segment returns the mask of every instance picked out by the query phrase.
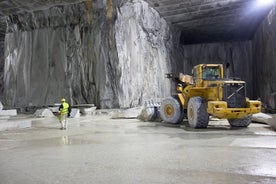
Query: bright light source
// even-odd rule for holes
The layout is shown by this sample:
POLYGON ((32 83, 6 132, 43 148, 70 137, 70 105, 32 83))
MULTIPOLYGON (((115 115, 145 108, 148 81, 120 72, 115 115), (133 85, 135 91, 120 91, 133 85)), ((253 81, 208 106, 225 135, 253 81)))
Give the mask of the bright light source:
POLYGON ((247 7, 247 11, 244 12, 244 16, 257 16, 257 14, 261 14, 266 12, 269 10, 267 9, 272 9, 273 6, 275 6, 276 0, 252 0, 252 3, 247 7))
POLYGON ((275 0, 257 0, 257 4, 260 6, 268 6, 273 4, 275 0))

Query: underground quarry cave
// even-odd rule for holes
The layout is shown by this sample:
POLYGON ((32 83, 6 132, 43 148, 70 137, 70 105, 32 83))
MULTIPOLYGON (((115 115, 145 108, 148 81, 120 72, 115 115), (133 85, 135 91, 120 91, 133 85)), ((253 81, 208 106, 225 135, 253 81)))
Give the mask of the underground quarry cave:
MULTIPOLYGON (((180 184, 250 184, 255 183, 276 184, 276 114, 276 61, 276 8, 274 0, 0 0, 0 184, 48 184, 59 183, 74 184, 78 183, 115 184, 133 183, 146 184, 150 183, 167 184, 171 183, 180 184), (207 124, 191 124, 189 118, 179 113, 179 117, 167 124, 156 114, 156 108, 163 99, 169 98, 179 90, 186 91, 172 80, 176 74, 197 84, 203 83, 203 71, 207 66, 224 68, 225 74, 219 73, 214 81, 208 79, 207 88, 213 90, 210 96, 213 98, 216 91, 221 92, 226 88, 218 76, 237 87, 226 97, 227 105, 231 104, 236 114, 226 114, 225 118, 213 117, 208 108, 203 109, 205 114, 198 114, 208 120, 207 124), (250 121, 237 121, 238 116, 244 115, 234 107, 234 101, 229 100, 232 96, 242 99, 237 103, 242 108, 248 104, 249 98, 257 105, 262 102, 258 107, 262 112, 249 117, 242 118, 250 121), (65 98, 73 108, 65 128, 56 116, 61 98, 65 98), (239 96, 242 91, 247 97, 239 96)), ((198 96, 192 96, 193 101, 199 101, 198 96)), ((173 114, 169 107, 165 113, 173 114)), ((220 111, 220 106, 212 105, 220 111)), ((187 111, 191 109, 188 103, 187 111)))

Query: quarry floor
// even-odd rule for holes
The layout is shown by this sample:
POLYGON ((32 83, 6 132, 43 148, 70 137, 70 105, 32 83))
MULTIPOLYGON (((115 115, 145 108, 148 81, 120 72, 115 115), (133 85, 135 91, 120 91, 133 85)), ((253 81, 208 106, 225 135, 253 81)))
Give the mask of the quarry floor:
POLYGON ((112 119, 108 116, 97 116, 93 117, 82 117, 70 120, 68 130, 60 130, 56 118, 47 118, 33 119, 33 126, 29 128, 4 131, 0 131, 0 184, 89 184, 174 184, 178 183, 185 184, 220 184, 225 183, 234 184, 261 183, 272 184, 276 183, 276 133, 266 124, 251 124, 248 128, 238 129, 232 129, 226 121, 212 121, 207 129, 194 130, 183 125, 170 125, 152 122, 143 122, 136 119, 112 119))

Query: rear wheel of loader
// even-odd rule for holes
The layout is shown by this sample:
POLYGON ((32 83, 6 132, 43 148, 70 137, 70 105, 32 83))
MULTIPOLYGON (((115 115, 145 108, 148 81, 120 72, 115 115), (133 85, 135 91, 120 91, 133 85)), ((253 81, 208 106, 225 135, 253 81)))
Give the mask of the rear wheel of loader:
POLYGON ((228 121, 232 128, 233 127, 248 127, 250 125, 252 118, 251 114, 250 116, 248 116, 242 119, 228 119, 228 121))
POLYGON ((183 112, 182 107, 179 101, 176 99, 172 97, 167 97, 169 98, 165 98, 161 103, 160 110, 160 115, 163 121, 164 121, 167 123, 169 123, 174 124, 179 123, 183 121, 183 112))
POLYGON ((200 97, 193 97, 189 99, 187 113, 188 118, 189 126, 193 128, 206 128, 208 125, 209 119, 209 115, 207 112, 207 104, 206 100, 200 97))

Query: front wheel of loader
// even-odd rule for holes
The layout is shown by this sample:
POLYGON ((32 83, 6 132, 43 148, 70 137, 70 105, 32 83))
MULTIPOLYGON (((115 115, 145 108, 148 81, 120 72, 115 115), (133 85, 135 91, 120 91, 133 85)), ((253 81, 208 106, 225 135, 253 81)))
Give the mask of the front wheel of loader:
POLYGON ((233 127, 248 127, 250 125, 252 118, 251 114, 250 116, 248 116, 242 119, 228 119, 228 121, 232 128, 233 127))
POLYGON ((169 123, 174 124, 179 123, 183 121, 183 112, 182 107, 178 100, 177 99, 172 97, 167 97, 169 98, 165 98, 161 103, 160 110, 160 115, 163 121, 164 121, 167 123, 169 123))
POLYGON ((189 126, 193 128, 205 128, 208 126, 209 120, 209 115, 207 112, 207 104, 206 100, 200 97, 191 97, 188 103, 187 114, 188 118, 189 126))

